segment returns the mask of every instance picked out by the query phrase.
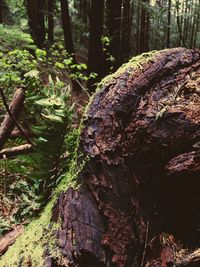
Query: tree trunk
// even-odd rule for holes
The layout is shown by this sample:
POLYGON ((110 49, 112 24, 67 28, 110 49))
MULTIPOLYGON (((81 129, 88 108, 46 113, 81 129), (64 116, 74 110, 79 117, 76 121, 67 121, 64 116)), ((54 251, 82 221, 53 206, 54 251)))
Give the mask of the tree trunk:
POLYGON ((114 65, 115 69, 119 67, 120 63, 120 50, 121 34, 121 30, 122 10, 122 0, 107 0, 106 2, 107 18, 106 25, 107 23, 108 32, 111 39, 111 42, 110 53, 114 58, 115 60, 114 65))
POLYGON ((38 47, 42 48, 44 46, 45 40, 45 34, 46 36, 45 27, 45 0, 37 0, 37 29, 38 43, 38 47))
POLYGON ((65 48, 69 54, 74 54, 74 48, 72 35, 71 28, 70 16, 69 13, 68 0, 60 0, 61 6, 61 13, 63 29, 64 34, 65 48))
POLYGON ((0 24, 4 23, 3 22, 3 0, 0 0, 0 24))
POLYGON ((142 0, 141 3, 141 9, 140 30, 140 45, 139 49, 140 53, 145 52, 147 52, 149 49, 148 41, 149 31, 149 13, 147 5, 149 4, 149 0, 142 0))
POLYGON ((44 17, 45 1, 43 0, 27 0, 27 8, 28 20, 29 24, 30 32, 35 43, 39 48, 42 48, 44 46, 45 38, 45 21, 44 17))
MULTIPOLYGON (((61 14, 64 37, 65 47, 66 50, 70 55, 73 59, 74 64, 77 64, 76 59, 74 52, 74 47, 72 33, 71 28, 71 24, 69 11, 68 0, 60 0, 61 8, 61 14)), ((77 92, 77 93, 82 91, 82 87, 80 86, 80 82, 72 79, 72 81, 73 91, 77 92)), ((70 71, 73 72, 73 70, 70 71)))
POLYGON ((130 45, 131 27, 131 19, 132 21, 131 13, 131 9, 130 0, 124 0, 123 3, 122 21, 122 27, 121 42, 120 53, 121 57, 120 60, 120 64, 124 63, 129 57, 130 49, 130 45))
POLYGON ((171 0, 168 0, 168 16, 167 31, 167 48, 171 47, 170 46, 170 38, 171 24, 171 0))
MULTIPOLYGON (((49 224, 44 222, 44 216, 38 219, 15 244, 8 251, 0 261, 2 267, 18 266, 19 260, 28 266, 45 266, 52 267, 71 266, 104 267, 109 266, 132 267, 200 266, 200 235, 198 230, 200 223, 199 205, 200 143, 200 99, 199 92, 200 64, 200 51, 177 48, 158 52, 153 52, 136 58, 103 81, 101 89, 96 93, 87 110, 82 130, 79 148, 80 154, 77 167, 73 165, 72 173, 79 186, 70 187, 60 194, 54 206, 49 224), (38 263, 34 258, 34 250, 45 259, 45 264, 38 263), (48 229, 57 224, 57 230, 52 232, 56 239, 53 244, 48 229), (38 253, 38 246, 45 240, 43 253, 38 253), (33 253, 29 250, 30 242, 34 246, 33 253), (43 233, 39 230, 44 223, 43 233), (38 235, 41 240, 35 241, 38 235)), ((53 204, 46 209, 51 214, 53 204)))
POLYGON ((96 73, 98 76, 94 79, 88 81, 87 86, 88 88, 92 89, 91 86, 100 81, 103 76, 104 68, 105 67, 103 63, 103 52, 102 41, 101 41, 103 33, 103 21, 104 5, 104 1, 100 1, 92 0, 91 2, 89 18, 90 30, 89 46, 88 59, 88 75, 92 72, 96 73))
POLYGON ((53 44, 54 38, 54 8, 55 8, 54 4, 54 0, 48 0, 48 40, 50 44, 53 44))

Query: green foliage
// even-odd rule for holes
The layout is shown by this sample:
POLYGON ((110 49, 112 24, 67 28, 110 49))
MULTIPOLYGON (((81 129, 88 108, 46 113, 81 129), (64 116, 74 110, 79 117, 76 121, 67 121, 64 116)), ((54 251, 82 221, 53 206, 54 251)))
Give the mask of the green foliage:
POLYGON ((36 137, 34 140, 35 147, 34 148, 34 152, 28 159, 31 165, 31 170, 29 176, 37 185, 39 193, 43 199, 50 195, 53 189, 60 180, 63 173, 65 173, 69 161, 68 157, 71 158, 71 152, 67 150, 66 138, 71 134, 71 128, 70 128, 73 117, 73 113, 74 105, 70 101, 70 87, 65 85, 58 79, 54 82, 49 76, 49 84, 44 88, 42 93, 36 97, 34 91, 27 100, 27 105, 35 109, 34 113, 34 118, 37 122, 37 125, 32 126, 32 130, 36 137))
POLYGON ((31 50, 35 49, 35 46, 32 39, 30 35, 22 31, 19 27, 15 26, 9 26, 0 24, 0 51, 9 51, 15 49, 21 49, 23 46, 23 49, 31 49, 31 50))
POLYGON ((37 64, 32 55, 26 50, 16 50, 18 49, 9 52, 1 53, 0 54, 0 80, 1 86, 6 87, 4 88, 9 88, 24 84, 25 82, 25 74, 30 71, 36 68, 37 64))
POLYGON ((114 67, 113 64, 115 61, 115 59, 109 51, 110 50, 111 40, 109 36, 105 35, 106 36, 102 36, 101 40, 103 48, 103 51, 105 55, 106 60, 108 63, 110 67, 109 68, 110 73, 112 72, 114 67))

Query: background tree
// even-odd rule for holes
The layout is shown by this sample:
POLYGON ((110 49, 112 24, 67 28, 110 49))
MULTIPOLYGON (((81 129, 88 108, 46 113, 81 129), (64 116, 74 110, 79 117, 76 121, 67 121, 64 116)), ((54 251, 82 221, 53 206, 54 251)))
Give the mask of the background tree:
POLYGON ((140 23, 140 28, 139 43, 140 41, 139 47, 139 51, 140 53, 145 52, 149 50, 149 9, 148 11, 149 4, 149 0, 142 0, 141 3, 140 23))
POLYGON ((45 7, 45 0, 27 0, 27 9, 28 19, 30 30, 31 36, 32 34, 33 39, 38 47, 42 47, 44 46, 45 38, 45 19, 44 15, 45 7))
POLYGON ((130 42, 131 32, 132 20, 131 15, 132 17, 131 10, 131 4, 130 0, 123 0, 122 9, 122 23, 121 36, 121 40, 120 45, 121 43, 120 50, 120 63, 122 63, 126 61, 129 57, 130 49, 130 42))
POLYGON ((109 37, 111 38, 110 53, 114 58, 115 59, 114 64, 114 65, 116 69, 120 64, 120 53, 121 35, 121 31, 122 11, 122 0, 107 0, 106 3, 106 11, 107 13, 106 24, 108 31, 109 37))
POLYGON ((55 4, 55 0, 48 0, 48 10, 47 8, 48 12, 48 40, 50 44, 53 44, 54 38, 54 14, 55 4))
POLYGON ((60 0, 61 6, 61 14, 63 30, 64 36, 65 48, 69 54, 74 54, 74 46, 72 38, 71 25, 69 11, 68 0, 60 0))
POLYGON ((89 22, 90 28, 89 26, 90 34, 89 41, 88 62, 88 74, 92 72, 94 72, 97 74, 97 78, 93 80, 89 80, 87 84, 89 88, 91 87, 91 83, 94 83, 101 80, 102 77, 104 72, 103 68, 105 67, 103 60, 102 39, 103 31, 104 5, 104 1, 100 1, 92 0, 90 5, 89 14, 89 22))
POLYGON ((168 0, 168 16, 167 31, 167 43, 166 45, 169 49, 170 45, 170 37, 171 23, 171 0, 168 0))
POLYGON ((0 0, 0 23, 3 23, 3 0, 0 0))

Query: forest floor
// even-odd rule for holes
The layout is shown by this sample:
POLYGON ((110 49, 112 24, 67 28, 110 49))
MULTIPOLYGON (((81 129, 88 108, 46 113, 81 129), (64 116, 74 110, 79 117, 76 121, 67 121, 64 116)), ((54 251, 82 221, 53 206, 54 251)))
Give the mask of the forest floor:
MULTIPOLYGON (((5 235, 11 231, 12 232, 21 225, 25 225, 30 222, 31 218, 38 214, 40 211, 40 206, 38 202, 38 198, 35 194, 35 189, 30 186, 27 182, 27 177, 17 172, 16 163, 16 157, 15 160, 15 164, 12 164, 12 159, 2 159, 0 162, 0 174, 1 178, 0 183, 0 255, 1 253, 1 243, 3 240, 5 235)), ((86 105, 90 96, 85 92, 76 93, 72 92, 71 100, 75 105, 74 119, 71 126, 73 130, 74 129, 78 128, 86 105)), ((21 158, 19 155, 18 160, 19 166, 20 164, 21 158)))

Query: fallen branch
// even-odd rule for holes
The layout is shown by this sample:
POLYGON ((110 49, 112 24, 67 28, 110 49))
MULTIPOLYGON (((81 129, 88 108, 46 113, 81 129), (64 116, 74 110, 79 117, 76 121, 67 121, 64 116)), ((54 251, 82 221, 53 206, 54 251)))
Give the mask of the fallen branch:
MULTIPOLYGON (((22 132, 17 129, 15 129, 11 132, 10 137, 11 138, 13 138, 24 137, 24 133, 23 135, 22 132)), ((33 136, 34 135, 30 132, 31 131, 27 129, 23 129, 23 131, 26 135, 26 136, 30 137, 29 138, 33 136)))
POLYGON ((15 124, 19 130, 24 136, 27 139, 28 143, 32 144, 32 142, 30 138, 29 138, 23 130, 23 129, 17 120, 11 109, 9 107, 7 103, 6 98, 3 92, 3 90, 1 87, 0 92, 2 99, 4 105, 8 114, 15 124))
MULTIPOLYGON (((10 133, 11 133, 15 126, 15 122, 12 117, 8 114, 6 114, 4 119, 0 127, 0 149, 3 147, 6 141, 9 137, 10 133)), ((25 98, 24 94, 24 90, 20 88, 21 89, 17 89, 13 97, 13 99, 9 107, 9 109, 10 113, 14 116, 15 120, 19 115, 23 107, 23 103, 25 98)), ((2 88, 0 91, 2 92, 2 88)))
POLYGON ((0 255, 4 254, 11 245, 14 244, 17 238, 18 237, 22 234, 24 230, 24 226, 22 225, 17 226, 13 231, 12 231, 5 235, 4 237, 0 238, 0 255))
POLYGON ((18 155, 25 154, 32 152, 32 145, 30 144, 24 144, 26 145, 22 145, 10 148, 6 148, 0 151, 0 158, 3 158, 5 154, 6 158, 18 155))

